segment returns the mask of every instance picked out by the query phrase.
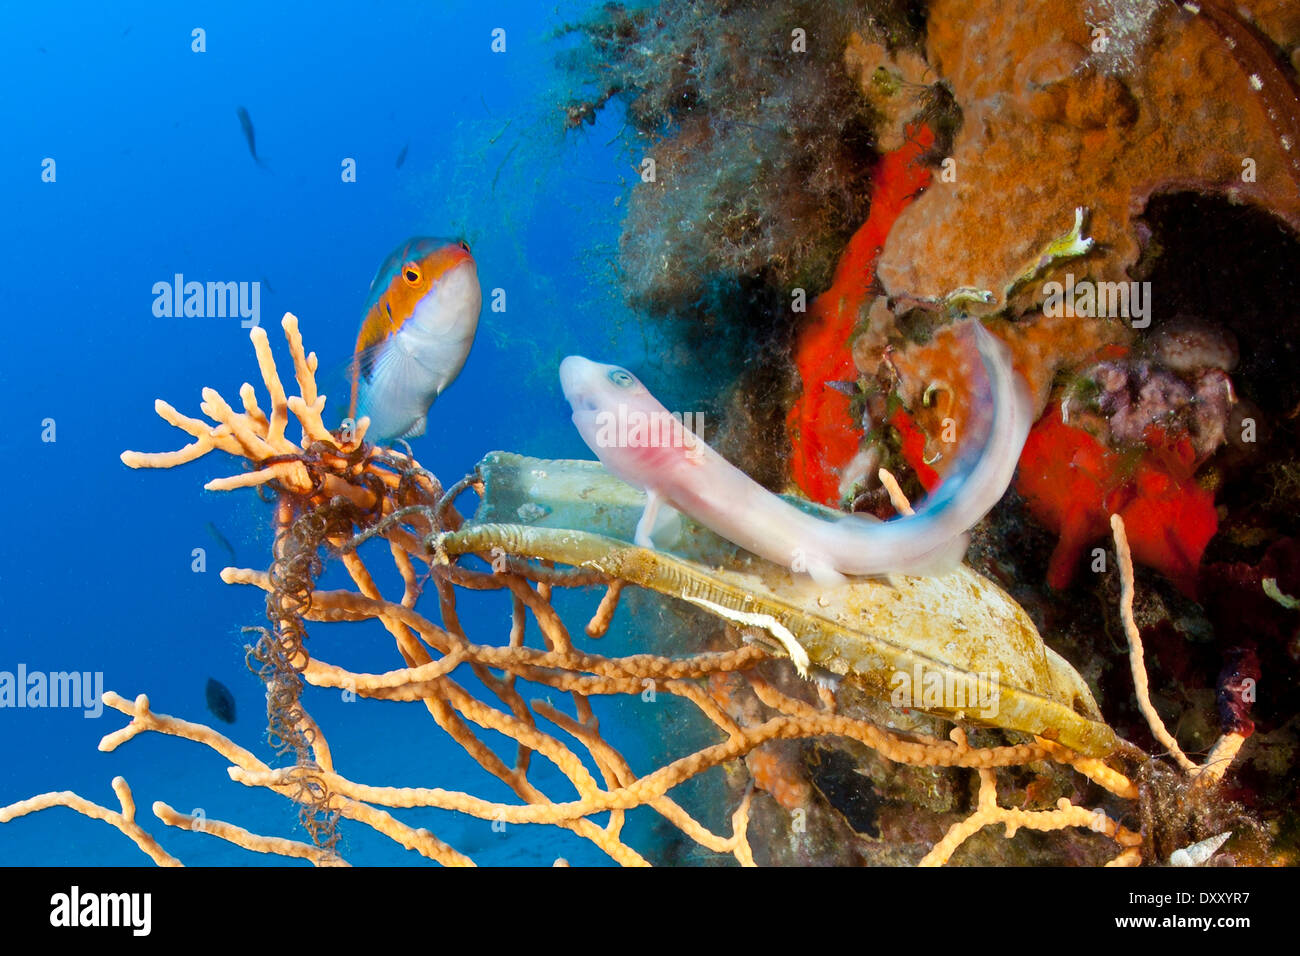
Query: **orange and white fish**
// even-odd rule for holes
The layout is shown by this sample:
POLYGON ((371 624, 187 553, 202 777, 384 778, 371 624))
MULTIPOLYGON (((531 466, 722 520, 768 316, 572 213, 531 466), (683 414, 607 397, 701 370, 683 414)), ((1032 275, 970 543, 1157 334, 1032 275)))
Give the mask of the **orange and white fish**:
POLYGON ((351 392, 349 418, 371 417, 367 438, 376 443, 423 435, 430 406, 460 373, 473 343, 481 307, 481 293, 474 260, 465 241, 418 237, 406 241, 388 256, 373 280, 351 364, 351 392))

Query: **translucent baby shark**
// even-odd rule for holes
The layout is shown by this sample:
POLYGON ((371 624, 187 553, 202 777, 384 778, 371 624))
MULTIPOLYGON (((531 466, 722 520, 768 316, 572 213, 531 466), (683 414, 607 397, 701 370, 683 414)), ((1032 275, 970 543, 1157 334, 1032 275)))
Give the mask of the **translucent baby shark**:
POLYGON ((559 366, 562 389, 573 410, 573 421, 587 443, 609 472, 646 492, 649 500, 636 531, 636 544, 652 548, 651 534, 665 507, 676 509, 740 547, 796 571, 806 571, 823 587, 843 583, 845 575, 934 574, 951 571, 965 554, 968 530, 994 506, 1009 485, 1032 421, 1031 401, 1011 364, 1008 349, 976 320, 969 320, 965 332, 978 351, 985 376, 971 389, 975 403, 964 453, 939 489, 927 498, 914 515, 885 522, 849 513, 838 519, 818 517, 767 491, 697 438, 677 434, 682 427, 633 375, 620 367, 595 363, 578 356, 568 356, 559 366), (612 416, 638 415, 662 423, 656 434, 633 433, 627 441, 609 442, 609 429, 600 426, 612 416))

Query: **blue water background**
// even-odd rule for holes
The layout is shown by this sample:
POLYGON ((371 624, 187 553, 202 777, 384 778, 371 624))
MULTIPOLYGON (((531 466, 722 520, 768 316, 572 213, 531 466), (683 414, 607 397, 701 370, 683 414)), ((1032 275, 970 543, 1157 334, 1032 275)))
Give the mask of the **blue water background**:
MULTIPOLYGON (((4 547, 0 549, 0 670, 103 671, 105 686, 128 696, 148 692, 155 710, 207 723, 203 683, 212 675, 232 689, 239 711, 229 736, 267 761, 262 685, 245 668, 241 626, 263 623, 262 592, 219 582, 227 556, 204 528, 210 521, 231 541, 241 566, 267 567, 270 509, 251 492, 205 493, 203 482, 240 469, 224 454, 172 471, 130 471, 117 459, 121 450, 174 450, 189 439, 154 416, 155 397, 197 417, 200 386, 212 386, 234 403, 240 382, 253 381, 266 408, 246 330, 236 318, 157 318, 151 286, 182 272, 187 280, 262 281, 261 318, 286 378, 290 372, 278 318, 291 309, 326 371, 346 364, 372 273, 391 249, 411 234, 461 235, 472 245, 486 299, 478 339, 462 377, 434 407, 416 456, 449 484, 497 447, 545 457, 591 457, 573 429, 554 374, 560 357, 574 351, 640 368, 656 363, 656 337, 623 305, 614 264, 619 220, 635 169, 614 105, 592 126, 564 135, 558 110, 571 85, 555 68, 556 27, 579 16, 586 4, 449 2, 422 3, 6 4, 0 16, 0 103, 5 147, 0 152, 0 241, 7 340, 0 382, 6 426, 4 547), (247 107, 266 169, 252 163, 235 114, 247 107), (494 27, 507 29, 507 53, 489 50, 494 27), (341 182, 342 158, 356 159, 358 182, 341 182), (56 160, 57 182, 41 182, 44 158, 56 160), (194 27, 205 29, 207 52, 191 51, 194 27), (487 308, 496 288, 506 290, 506 312, 487 308), (206 549, 207 572, 191 570, 196 547, 206 549), (45 419, 54 419, 56 441, 40 440, 45 419)), ((186 863, 254 865, 284 862, 161 825, 149 809, 155 799, 266 833, 303 838, 290 802, 228 781, 225 760, 201 745, 146 733, 108 755, 95 746, 127 719, 111 709, 95 720, 68 709, 0 709, 0 805, 44 791, 68 789, 115 809, 110 780, 121 773, 133 788, 142 824, 186 863)), ((352 703, 315 691, 307 704, 326 730, 339 769, 354 780, 400 786, 440 786, 517 802, 446 739, 418 704, 352 703)), ((118 831, 61 808, 0 825, 0 864, 139 864, 148 860, 118 831)), ((514 827, 499 835, 483 820, 402 812, 484 863, 608 862, 590 845, 554 828, 514 827)), ((313 651, 327 660, 370 670, 401 666, 390 639, 379 627, 312 627, 313 651)), ((348 823, 341 849, 353 863, 421 863, 423 858, 348 823)), ((471 636, 500 641, 508 622, 501 601, 465 611, 471 636)), ((541 767, 540 781, 561 797, 572 794, 541 767)), ((336 421, 337 382, 324 380, 336 421)), ((636 734, 622 739, 636 765, 636 734)))

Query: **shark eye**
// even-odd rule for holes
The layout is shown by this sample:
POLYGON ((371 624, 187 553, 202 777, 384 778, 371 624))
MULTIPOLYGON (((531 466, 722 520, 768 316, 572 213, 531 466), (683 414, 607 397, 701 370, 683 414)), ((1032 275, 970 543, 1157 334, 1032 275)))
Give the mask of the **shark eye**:
POLYGON ((635 377, 625 370, 620 368, 615 368, 608 373, 608 377, 611 382, 620 388, 629 388, 633 386, 636 381, 635 377))
POLYGON ((422 274, 418 264, 414 262, 405 264, 402 271, 403 278, 408 285, 415 286, 419 284, 422 274))

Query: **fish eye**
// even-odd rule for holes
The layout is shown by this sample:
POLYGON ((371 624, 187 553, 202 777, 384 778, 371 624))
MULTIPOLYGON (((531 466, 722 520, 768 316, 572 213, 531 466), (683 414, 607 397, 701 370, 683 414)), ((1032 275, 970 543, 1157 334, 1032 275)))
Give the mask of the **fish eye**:
POLYGON ((408 285, 416 286, 421 280, 421 272, 418 264, 412 262, 406 264, 403 268, 402 274, 404 279, 408 285))
POLYGON ((608 374, 608 378, 612 383, 621 388, 631 388, 636 382, 635 377, 625 370, 620 368, 614 368, 608 374))
POLYGON ((461 239, 456 243, 467 253, 471 251, 469 244, 465 240, 461 239))

